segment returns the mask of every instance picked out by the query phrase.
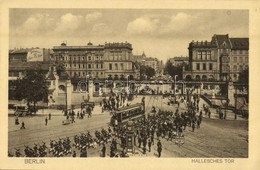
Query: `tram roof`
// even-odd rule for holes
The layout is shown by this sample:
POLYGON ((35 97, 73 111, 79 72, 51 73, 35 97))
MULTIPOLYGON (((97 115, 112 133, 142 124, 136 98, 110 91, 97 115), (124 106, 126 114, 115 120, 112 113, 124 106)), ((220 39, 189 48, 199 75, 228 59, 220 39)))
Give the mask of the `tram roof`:
POLYGON ((120 112, 123 111, 137 107, 142 106, 142 104, 141 103, 138 103, 131 105, 118 109, 116 112, 120 112))

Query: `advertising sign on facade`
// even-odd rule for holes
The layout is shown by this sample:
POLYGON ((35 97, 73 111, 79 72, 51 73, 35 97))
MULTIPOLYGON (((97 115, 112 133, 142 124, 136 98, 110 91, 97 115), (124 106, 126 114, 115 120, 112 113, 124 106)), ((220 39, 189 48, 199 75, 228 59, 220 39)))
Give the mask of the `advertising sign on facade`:
POLYGON ((31 61, 43 61, 43 49, 32 49, 28 52, 27 56, 27 60, 28 62, 31 61))

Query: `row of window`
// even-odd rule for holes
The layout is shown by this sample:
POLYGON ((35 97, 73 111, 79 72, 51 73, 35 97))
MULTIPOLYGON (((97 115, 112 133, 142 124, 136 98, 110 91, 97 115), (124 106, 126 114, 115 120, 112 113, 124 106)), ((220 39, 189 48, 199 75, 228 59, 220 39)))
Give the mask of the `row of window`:
POLYGON ((248 57, 245 57, 243 61, 243 57, 238 57, 240 58, 236 57, 233 57, 233 62, 237 63, 235 62, 244 63, 242 62, 248 63, 248 57), (239 62, 238 60, 239 58, 239 62))
POLYGON ((68 68, 82 68, 95 69, 93 68, 98 69, 103 69, 103 64, 65 64, 65 67, 68 68))
POLYGON ((9 71, 9 77, 19 77, 19 71, 9 71))
POLYGON ((232 50, 232 54, 248 54, 248 50, 232 50))
POLYGON ((121 56, 120 54, 120 56, 116 56, 110 55, 109 58, 109 60, 129 60, 129 56, 124 56, 126 55, 121 56))
POLYGON ((69 72, 69 74, 72 78, 73 76, 76 77, 84 77, 88 75, 91 76, 95 76, 96 77, 100 75, 102 76, 105 74, 102 72, 69 72))
POLYGON ((197 58, 195 59, 200 60, 209 60, 213 59, 211 55, 211 51, 197 51, 197 58))
POLYGON ((120 63, 120 65, 118 63, 114 63, 114 65, 111 63, 109 63, 109 70, 115 70, 119 70, 119 66, 121 71, 122 70, 124 70, 124 64, 122 63, 120 63), (113 68, 114 68, 115 69, 113 69, 113 68))
POLYGON ((80 57, 79 55, 79 57, 73 56, 75 57, 69 56, 56 56, 56 60, 65 61, 82 61, 86 60, 90 61, 93 60, 97 61, 99 60, 103 60, 103 57, 101 56, 84 56, 80 57))
POLYGON ((240 66, 234 65, 233 67, 233 71, 241 71, 245 69, 248 69, 248 65, 242 66, 244 65, 238 65, 240 66))
MULTIPOLYGON (((208 71, 209 70, 213 70, 213 63, 208 63, 208 71)), ((202 70, 207 70, 207 66, 206 68, 207 64, 207 63, 202 63, 202 70)), ((201 70, 201 63, 197 63, 196 66, 196 70, 201 70)))

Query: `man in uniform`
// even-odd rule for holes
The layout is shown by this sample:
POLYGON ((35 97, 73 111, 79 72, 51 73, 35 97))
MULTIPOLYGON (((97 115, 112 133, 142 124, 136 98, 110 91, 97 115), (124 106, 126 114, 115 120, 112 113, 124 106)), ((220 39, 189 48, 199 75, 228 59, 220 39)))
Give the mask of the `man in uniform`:
POLYGON ((51 120, 51 113, 49 113, 49 120, 51 120))

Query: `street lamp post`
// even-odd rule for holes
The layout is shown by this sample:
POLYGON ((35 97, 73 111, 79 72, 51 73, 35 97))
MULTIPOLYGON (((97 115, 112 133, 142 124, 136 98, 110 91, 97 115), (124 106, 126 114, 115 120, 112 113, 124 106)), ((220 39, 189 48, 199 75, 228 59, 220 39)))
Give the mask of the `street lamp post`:
POLYGON ((67 102, 67 79, 65 82, 65 101, 66 99, 65 106, 66 104, 65 108, 66 107, 65 113, 66 117, 68 113, 67 102))
POLYGON ((176 79, 178 76, 179 75, 175 75, 174 78, 174 84, 175 82, 174 87, 174 95, 176 92, 176 79))

